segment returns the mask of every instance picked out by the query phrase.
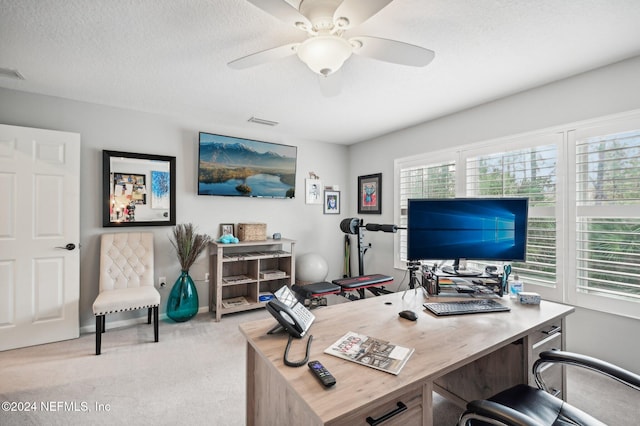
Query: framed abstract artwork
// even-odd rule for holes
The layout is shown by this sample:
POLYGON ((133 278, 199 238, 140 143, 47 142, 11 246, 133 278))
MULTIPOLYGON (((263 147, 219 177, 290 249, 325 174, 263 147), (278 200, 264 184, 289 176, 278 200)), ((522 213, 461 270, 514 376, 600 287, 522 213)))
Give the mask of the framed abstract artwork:
POLYGON ((167 171, 159 171, 153 170, 151 173, 151 209, 169 209, 170 205, 170 173, 167 171))
POLYGON ((358 214, 381 214, 381 204, 382 196, 381 192, 382 180, 382 173, 358 176, 358 214))

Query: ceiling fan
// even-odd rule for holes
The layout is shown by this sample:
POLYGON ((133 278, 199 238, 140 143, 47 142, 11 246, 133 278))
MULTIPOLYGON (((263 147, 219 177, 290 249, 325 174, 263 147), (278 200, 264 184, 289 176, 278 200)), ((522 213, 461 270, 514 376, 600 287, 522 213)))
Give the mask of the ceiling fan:
POLYGON ((394 0, 300 0, 298 9, 284 0, 246 0, 277 18, 308 33, 308 38, 301 43, 292 43, 251 54, 232 61, 228 65, 235 69, 243 69, 290 56, 294 54, 314 72, 319 76, 321 91, 327 96, 337 95, 341 88, 340 69, 346 60, 354 54, 392 63, 418 67, 427 66, 433 59, 435 54, 432 50, 399 41, 367 36, 344 37, 344 33, 367 20, 394 0))

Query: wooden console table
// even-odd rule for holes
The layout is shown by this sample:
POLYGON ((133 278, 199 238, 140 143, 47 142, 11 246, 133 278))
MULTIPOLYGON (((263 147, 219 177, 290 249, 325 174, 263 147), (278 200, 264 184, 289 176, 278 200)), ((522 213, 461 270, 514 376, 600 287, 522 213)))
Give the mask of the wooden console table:
POLYGON ((209 304, 209 312, 215 312, 216 321, 220 321, 221 315, 265 307, 266 302, 260 300, 260 296, 264 294, 271 294, 284 285, 291 287, 295 281, 295 241, 283 238, 278 240, 250 241, 233 244, 224 244, 216 242, 211 242, 209 248, 210 263, 209 304), (225 306, 226 302, 241 297, 245 299, 243 304, 225 306))
MULTIPOLYGON (((400 401, 407 406, 406 410, 386 421, 383 425, 432 425, 432 394, 433 390, 461 405, 472 399, 485 398, 515 383, 531 382, 530 369, 542 342, 552 338, 560 350, 564 348, 564 318, 575 310, 570 306, 544 301, 539 305, 521 305, 503 297, 500 301, 511 306, 511 312, 474 314, 444 317, 434 317, 421 306, 426 300, 421 289, 393 294, 315 309, 316 320, 308 333, 314 336, 309 360, 319 360, 337 378, 337 385, 325 390, 306 367, 294 368, 284 366, 283 355, 287 340, 286 334, 266 335, 276 321, 270 318, 243 324, 239 327, 247 340, 247 425, 366 425, 366 417, 377 419, 397 408, 400 401), (413 347, 415 351, 398 376, 393 375, 324 354, 324 350, 348 331, 352 331, 387 340, 402 346, 413 347), (399 318, 398 311, 412 308, 418 315, 418 320, 413 322, 399 318)), ((304 358, 306 339, 294 341, 288 357, 293 360, 304 358)), ((564 391, 564 372, 559 385, 564 391)))

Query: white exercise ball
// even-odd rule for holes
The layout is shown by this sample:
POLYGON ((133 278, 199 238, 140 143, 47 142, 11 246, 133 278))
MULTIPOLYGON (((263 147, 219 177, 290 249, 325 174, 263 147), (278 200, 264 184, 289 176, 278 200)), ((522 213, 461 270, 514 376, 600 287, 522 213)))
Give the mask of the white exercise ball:
POLYGON ((296 282, 303 284, 325 281, 328 274, 328 263, 322 256, 316 253, 307 253, 296 257, 296 282))

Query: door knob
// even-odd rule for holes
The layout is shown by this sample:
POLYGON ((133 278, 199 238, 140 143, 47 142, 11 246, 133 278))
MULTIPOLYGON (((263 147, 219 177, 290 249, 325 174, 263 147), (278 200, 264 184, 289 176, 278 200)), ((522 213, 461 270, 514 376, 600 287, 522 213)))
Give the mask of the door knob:
POLYGON ((54 248, 65 249, 71 251, 75 249, 75 244, 71 243, 70 243, 63 247, 58 246, 54 248))

